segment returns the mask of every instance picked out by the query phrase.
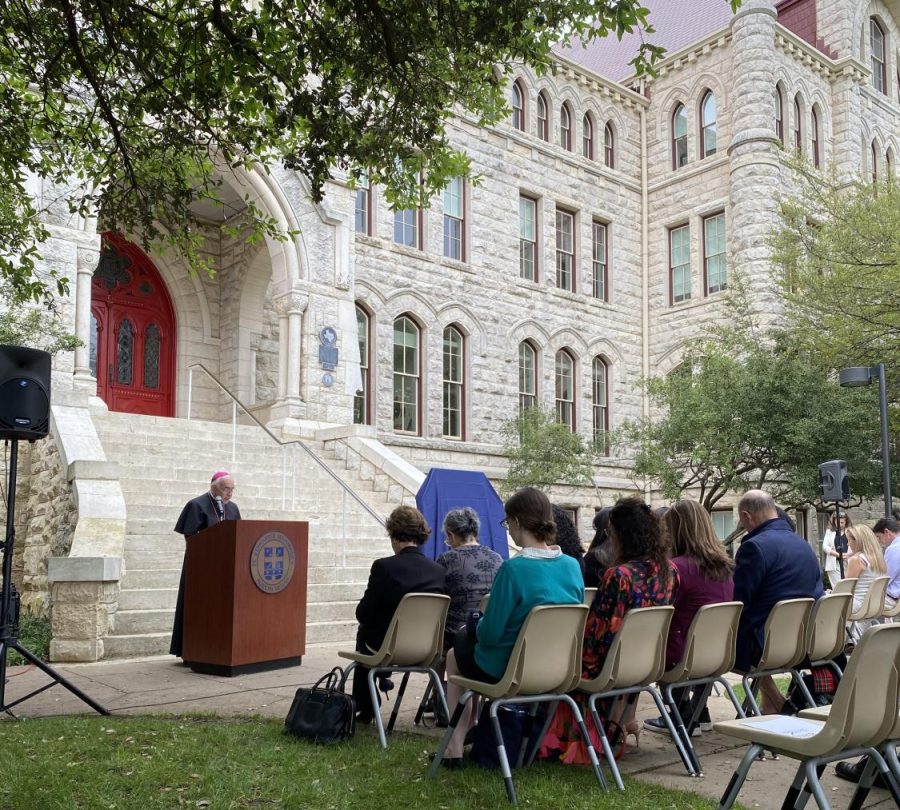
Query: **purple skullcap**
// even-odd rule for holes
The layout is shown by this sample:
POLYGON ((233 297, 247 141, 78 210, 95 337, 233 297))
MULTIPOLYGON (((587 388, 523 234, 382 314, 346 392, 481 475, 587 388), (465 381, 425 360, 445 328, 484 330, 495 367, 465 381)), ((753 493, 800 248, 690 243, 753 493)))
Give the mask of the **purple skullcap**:
POLYGON ((216 471, 213 475, 211 479, 211 484, 222 478, 226 477, 230 477, 230 473, 226 471, 216 471))

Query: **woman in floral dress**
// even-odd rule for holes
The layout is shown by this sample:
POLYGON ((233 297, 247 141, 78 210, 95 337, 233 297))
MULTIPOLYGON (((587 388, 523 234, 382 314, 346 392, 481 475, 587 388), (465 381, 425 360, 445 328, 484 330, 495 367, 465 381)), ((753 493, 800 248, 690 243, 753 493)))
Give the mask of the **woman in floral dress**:
MULTIPOLYGON (((608 533, 614 554, 614 564, 604 574, 592 604, 585 628, 582 662, 582 679, 593 679, 600 673, 609 650, 628 610, 670 604, 673 600, 679 581, 677 568, 670 562, 668 546, 659 519, 640 498, 630 497, 619 501, 610 512, 608 533)), ((567 707, 561 704, 543 741, 540 755, 572 764, 589 763, 584 746, 567 707)), ((634 717, 634 703, 625 705, 622 721, 625 732, 638 739, 640 728, 634 717)), ((592 737, 600 744, 590 718, 586 718, 592 737)), ((611 714, 616 717, 622 710, 621 706, 611 714)))

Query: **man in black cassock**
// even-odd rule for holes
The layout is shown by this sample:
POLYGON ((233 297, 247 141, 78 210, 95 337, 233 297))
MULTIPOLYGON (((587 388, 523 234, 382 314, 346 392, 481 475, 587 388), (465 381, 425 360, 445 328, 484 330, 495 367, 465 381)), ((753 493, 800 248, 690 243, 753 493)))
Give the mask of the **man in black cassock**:
MULTIPOLYGON (((187 502, 181 513, 174 530, 187 538, 222 520, 240 520, 241 516, 237 505, 231 501, 235 486, 234 478, 227 471, 217 471, 212 477, 209 491, 187 502)), ((182 657, 185 570, 182 566, 169 654, 182 657)))

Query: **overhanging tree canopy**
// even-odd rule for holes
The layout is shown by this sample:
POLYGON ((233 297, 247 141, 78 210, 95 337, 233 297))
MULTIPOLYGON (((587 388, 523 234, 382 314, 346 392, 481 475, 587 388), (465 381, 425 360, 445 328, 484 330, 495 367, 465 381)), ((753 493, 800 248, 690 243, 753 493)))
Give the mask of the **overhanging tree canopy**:
MULTIPOLYGON (((62 211, 96 212, 106 226, 141 234, 144 240, 176 247, 193 267, 201 266, 200 238, 191 205, 197 198, 217 199, 221 165, 239 167, 281 160, 306 174, 317 200, 332 167, 368 170, 373 181, 384 184, 390 201, 402 203, 429 197, 468 168, 467 158, 450 147, 446 125, 454 111, 465 110, 485 125, 497 121, 507 108, 502 74, 518 61, 543 70, 550 65, 552 44, 569 35, 586 39, 640 28, 652 32, 639 0, 503 0, 400 0, 388 3, 381 0, 154 0, 150 2, 111 2, 107 0, 8 0, 0 9, 0 273, 35 298, 48 297, 48 280, 33 279, 35 248, 46 236, 44 200, 36 200, 28 187, 29 175, 57 183, 62 211)), ((276 225, 251 206, 254 235, 277 234, 276 225)), ((643 69, 660 51, 647 43, 635 57, 636 68, 643 69)))

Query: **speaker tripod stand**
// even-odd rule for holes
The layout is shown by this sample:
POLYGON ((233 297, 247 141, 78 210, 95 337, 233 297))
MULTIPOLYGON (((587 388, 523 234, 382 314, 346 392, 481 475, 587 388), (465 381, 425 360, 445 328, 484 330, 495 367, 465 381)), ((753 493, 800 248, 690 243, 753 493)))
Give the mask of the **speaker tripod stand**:
POLYGON ((15 536, 14 516, 17 473, 18 439, 9 439, 11 444, 9 477, 7 483, 6 540, 2 543, 3 559, 2 566, 3 578, 0 599, 0 711, 13 715, 11 709, 21 703, 58 684, 64 687, 100 714, 109 715, 108 711, 18 642, 18 611, 13 609, 12 565, 15 536), (7 653, 13 650, 50 677, 51 682, 10 703, 6 703, 5 693, 6 687, 7 653))

